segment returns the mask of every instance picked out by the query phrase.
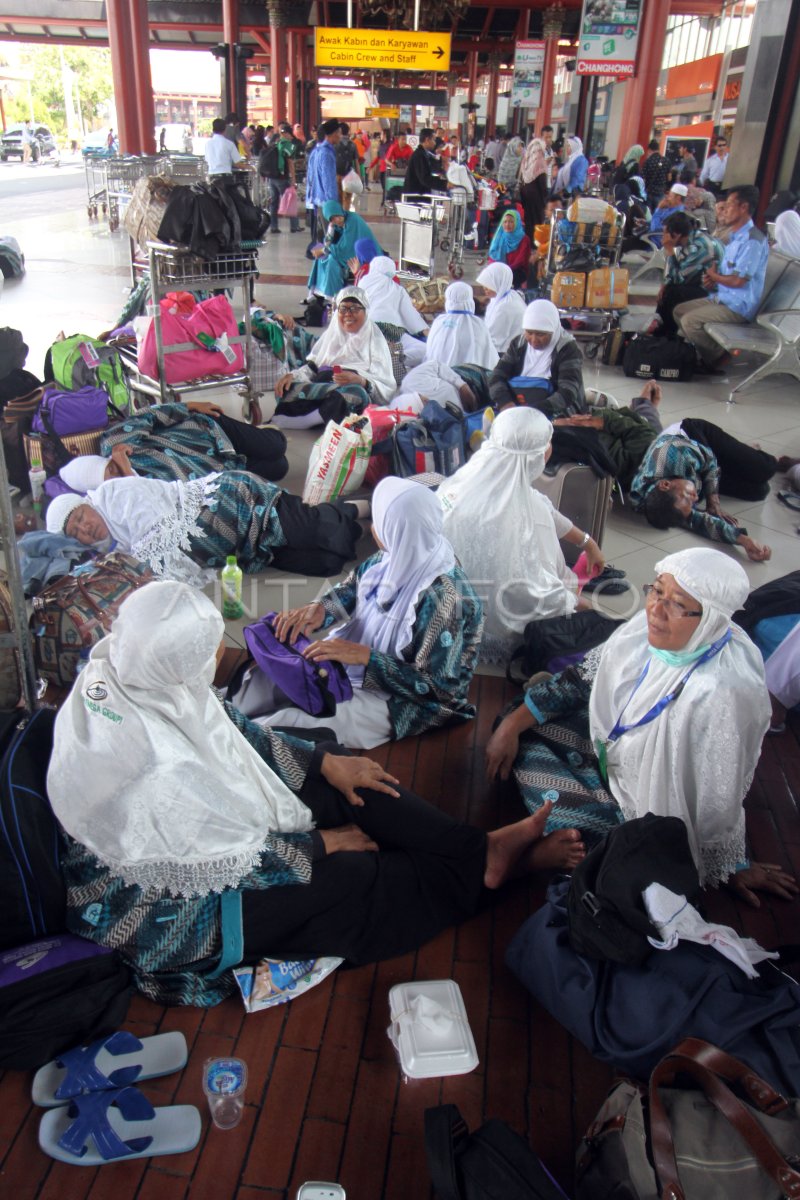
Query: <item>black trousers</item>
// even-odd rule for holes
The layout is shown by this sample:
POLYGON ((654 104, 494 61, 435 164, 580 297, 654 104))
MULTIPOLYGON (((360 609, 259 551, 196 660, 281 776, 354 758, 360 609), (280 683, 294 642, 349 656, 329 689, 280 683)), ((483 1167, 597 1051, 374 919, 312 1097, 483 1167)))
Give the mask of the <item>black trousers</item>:
POLYGON ((305 504, 300 497, 284 491, 275 507, 288 545, 275 549, 272 562, 276 568, 302 575, 325 576, 338 574, 347 562, 355 559, 357 543, 363 532, 357 517, 357 509, 353 504, 340 500, 313 505, 305 504))
POLYGON ((701 419, 690 418, 682 420, 681 427, 688 437, 705 445, 715 454, 720 470, 719 493, 743 500, 761 500, 769 494, 769 481, 777 471, 777 459, 763 450, 757 450, 739 441, 712 423, 701 419))
POLYGON ((662 319, 662 332, 667 335, 677 335, 679 331, 673 316, 674 309, 677 305, 691 300, 706 298, 708 293, 699 283, 665 284, 662 297, 656 307, 656 314, 662 319))
POLYGON ((523 205, 524 215, 524 225, 525 231, 532 243, 534 226, 544 222, 545 206, 547 194, 546 177, 542 175, 534 179, 531 183, 523 184, 520 189, 520 197, 523 205))
POLYGON ((380 852, 339 852, 314 860, 310 884, 243 892, 243 921, 245 960, 256 961, 263 956, 291 959, 329 955, 340 956, 357 965, 408 953, 435 936, 438 932, 474 914, 487 896, 483 883, 486 861, 486 834, 456 821, 404 788, 398 798, 363 790, 364 807, 355 807, 319 777, 307 782, 300 796, 312 812, 319 829, 355 823, 379 844, 380 852))
POLYGON ((216 422, 230 440, 236 452, 246 458, 246 469, 250 472, 275 483, 288 473, 288 461, 285 454, 287 443, 285 435, 278 429, 262 429, 224 415, 215 418, 216 422))

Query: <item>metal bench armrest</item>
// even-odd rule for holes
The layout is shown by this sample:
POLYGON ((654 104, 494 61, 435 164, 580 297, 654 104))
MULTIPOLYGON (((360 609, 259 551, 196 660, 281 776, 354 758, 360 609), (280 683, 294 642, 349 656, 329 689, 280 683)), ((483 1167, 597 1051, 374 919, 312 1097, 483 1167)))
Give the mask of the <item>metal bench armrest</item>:
POLYGON ((793 336, 789 336, 778 326, 772 322, 775 317, 789 316, 794 315, 800 318, 800 309, 794 308, 781 310, 773 310, 768 313, 758 313, 754 321, 760 326, 768 329, 779 337, 782 343, 789 345, 800 343, 800 332, 793 336))

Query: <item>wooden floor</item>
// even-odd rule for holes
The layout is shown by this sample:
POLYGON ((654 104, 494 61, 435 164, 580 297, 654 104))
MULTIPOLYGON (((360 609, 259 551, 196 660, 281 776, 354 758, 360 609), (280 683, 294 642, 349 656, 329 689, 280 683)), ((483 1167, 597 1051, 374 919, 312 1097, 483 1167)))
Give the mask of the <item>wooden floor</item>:
MULTIPOLYGON (((505 967, 502 955, 511 936, 541 897, 541 891, 522 881, 505 890, 490 911, 442 935, 414 955, 358 970, 341 970, 297 1001, 266 1013, 246 1016, 235 997, 212 1010, 165 1009, 136 996, 125 1026, 141 1036, 167 1030, 183 1030, 191 1053, 184 1072, 143 1086, 155 1104, 195 1103, 204 1115, 202 1142, 193 1153, 92 1169, 56 1164, 37 1148, 37 1128, 42 1113, 30 1103, 30 1073, 7 1072, 0 1080, 0 1197, 12 1200, 207 1200, 293 1200, 299 1184, 309 1179, 341 1181, 349 1200, 429 1200, 430 1194, 422 1137, 423 1109, 441 1102, 455 1102, 472 1128, 489 1116, 502 1117, 529 1140, 568 1192, 571 1187, 574 1148, 610 1083, 611 1069, 598 1063, 535 1003, 505 967), (462 990, 481 1062, 473 1074, 443 1080, 403 1082, 387 1036, 389 987, 400 980, 454 978, 462 990), (245 1058, 250 1074, 244 1118, 237 1129, 223 1133, 211 1127, 201 1087, 202 1062, 208 1057, 233 1054, 245 1058)), ((521 816, 519 801, 483 784, 483 750, 507 690, 502 680, 483 677, 473 685, 481 716, 467 726, 401 742, 377 754, 401 780, 449 812, 488 828, 521 816)), ((786 734, 767 739, 747 807, 754 857, 786 865, 800 875, 800 749, 798 724, 786 734)), ((800 903, 765 903, 760 911, 741 910, 726 892, 712 897, 712 913, 769 946, 796 941, 800 903)))

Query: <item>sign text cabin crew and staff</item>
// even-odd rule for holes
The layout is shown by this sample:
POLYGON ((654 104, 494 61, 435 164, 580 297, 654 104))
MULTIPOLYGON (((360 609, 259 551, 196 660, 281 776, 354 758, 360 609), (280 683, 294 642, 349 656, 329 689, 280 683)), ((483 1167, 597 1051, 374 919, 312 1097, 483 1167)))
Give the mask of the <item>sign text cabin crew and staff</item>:
POLYGON ((397 69, 427 71, 448 71, 450 66, 451 33, 417 32, 316 27, 315 32, 315 53, 317 66, 332 67, 363 67, 373 69, 397 69))

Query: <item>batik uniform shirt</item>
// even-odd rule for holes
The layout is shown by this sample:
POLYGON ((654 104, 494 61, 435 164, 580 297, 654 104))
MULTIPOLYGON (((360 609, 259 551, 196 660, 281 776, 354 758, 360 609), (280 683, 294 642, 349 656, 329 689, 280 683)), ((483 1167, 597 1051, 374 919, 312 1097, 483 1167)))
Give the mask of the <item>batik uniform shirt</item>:
POLYGON ((723 257, 723 246, 713 238, 698 230, 693 230, 689 235, 689 240, 687 246, 677 245, 672 255, 668 256, 664 282, 671 284, 684 284, 701 281, 703 274, 710 268, 717 269, 723 257))
MULTIPOLYGON (((661 480, 679 478, 690 480, 695 484, 699 497, 705 501, 718 494, 720 473, 717 461, 710 449, 682 434, 676 435, 664 434, 655 440, 647 451, 633 480, 629 494, 633 508, 640 512, 643 508, 647 495, 661 480)), ((687 528, 712 540, 735 544, 741 534, 747 531, 741 526, 733 526, 721 518, 695 508, 687 521, 687 528)))

